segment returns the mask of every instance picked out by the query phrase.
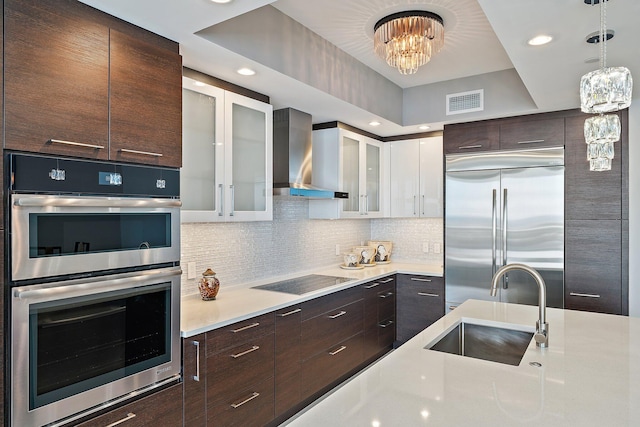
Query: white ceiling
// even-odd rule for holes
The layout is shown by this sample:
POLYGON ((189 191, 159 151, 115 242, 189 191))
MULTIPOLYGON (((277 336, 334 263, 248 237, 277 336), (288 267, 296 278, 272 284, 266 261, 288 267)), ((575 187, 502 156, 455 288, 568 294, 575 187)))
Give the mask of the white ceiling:
MULTIPOLYGON (((514 68, 540 112, 579 107, 578 86, 581 75, 598 67, 597 63, 584 63, 598 56, 599 48, 584 42, 585 36, 599 29, 599 7, 584 5, 584 0, 280 0, 235 0, 227 4, 218 4, 205 0, 81 0, 85 3, 180 43, 184 65, 270 96, 275 108, 290 106, 311 113, 315 122, 339 120, 381 135, 416 133, 415 126, 407 126, 383 120, 381 126, 372 129, 367 123, 375 117, 371 113, 221 47, 196 35, 199 31, 257 8, 270 4, 346 52, 400 87, 407 88, 451 81, 461 78, 514 68), (372 38, 374 22, 390 13, 413 9, 429 10, 442 16, 445 24, 445 47, 413 76, 403 76, 374 55, 372 38), (541 32, 554 36, 552 44, 540 47, 527 46, 526 40, 541 32), (242 66, 249 66, 258 72, 252 77, 240 76, 234 71, 242 66)), ((615 30, 616 35, 607 45, 608 66, 627 66, 633 75, 640 76, 640 27, 634 23, 640 13, 640 0, 610 0, 607 4, 607 26, 615 30)), ((444 122, 433 122, 433 129, 441 128, 444 122)), ((455 121, 467 121, 463 115, 454 117, 455 121)), ((640 88, 636 85, 634 99, 640 88)))

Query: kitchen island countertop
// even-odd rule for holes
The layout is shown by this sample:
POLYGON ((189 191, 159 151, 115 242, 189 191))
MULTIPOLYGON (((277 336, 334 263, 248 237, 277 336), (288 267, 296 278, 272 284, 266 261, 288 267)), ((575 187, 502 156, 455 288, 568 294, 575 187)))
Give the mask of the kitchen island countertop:
POLYGON ((271 278, 240 286, 225 288, 223 283, 216 299, 212 301, 203 301, 198 294, 183 296, 181 304, 181 334, 183 338, 189 337, 272 311, 351 287, 392 274, 399 273, 428 275, 441 277, 443 273, 442 265, 414 263, 392 262, 390 264, 378 265, 358 270, 350 270, 342 269, 337 266, 333 267, 320 268, 312 271, 271 278), (302 276, 307 274, 317 274, 342 277, 353 279, 347 282, 301 295, 296 295, 278 292, 254 289, 251 287, 302 276))
POLYGON ((426 345, 438 339, 462 319, 476 319, 488 325, 517 324, 533 331, 538 314, 538 307, 485 301, 469 300, 406 343, 337 388, 291 420, 289 426, 371 426, 375 427, 432 425, 437 426, 632 426, 640 422, 640 319, 620 316, 548 308, 549 346, 546 350, 537 348, 533 339, 518 367, 423 349, 426 345))

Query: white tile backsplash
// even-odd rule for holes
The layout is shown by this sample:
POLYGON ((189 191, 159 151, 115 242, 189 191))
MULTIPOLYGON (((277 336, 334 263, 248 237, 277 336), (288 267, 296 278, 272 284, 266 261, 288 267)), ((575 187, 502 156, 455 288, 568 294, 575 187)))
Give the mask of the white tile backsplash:
POLYGON ((442 260, 442 254, 422 253, 423 241, 428 240, 431 246, 436 242, 442 242, 442 220, 427 219, 315 220, 308 219, 308 200, 293 197, 275 196, 273 206, 273 221, 258 222, 181 224, 181 262, 184 272, 182 278, 182 295, 198 293, 197 280, 207 268, 212 268, 217 274, 222 286, 235 286, 271 277, 300 272, 342 263, 342 256, 335 256, 336 244, 340 245, 342 253, 370 239, 391 240, 394 244, 392 258, 421 262, 437 262, 442 260), (186 279, 187 262, 196 262, 197 279, 186 279))

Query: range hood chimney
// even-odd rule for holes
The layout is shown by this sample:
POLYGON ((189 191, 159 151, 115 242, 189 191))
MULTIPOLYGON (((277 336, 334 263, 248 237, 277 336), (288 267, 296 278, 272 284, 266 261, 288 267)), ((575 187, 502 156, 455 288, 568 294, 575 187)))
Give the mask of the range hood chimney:
POLYGON ((348 193, 316 188, 311 185, 312 171, 312 120, 311 115, 291 108, 273 110, 273 179, 274 195, 287 195, 321 199, 348 198, 348 193))

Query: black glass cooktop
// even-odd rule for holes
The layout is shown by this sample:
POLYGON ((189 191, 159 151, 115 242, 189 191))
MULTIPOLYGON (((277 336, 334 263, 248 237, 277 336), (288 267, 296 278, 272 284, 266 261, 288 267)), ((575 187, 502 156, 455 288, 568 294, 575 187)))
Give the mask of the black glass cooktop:
POLYGON ((349 281, 354 279, 334 276, 318 275, 309 275, 296 278, 253 287, 255 289, 259 289, 286 293, 300 295, 349 281))

